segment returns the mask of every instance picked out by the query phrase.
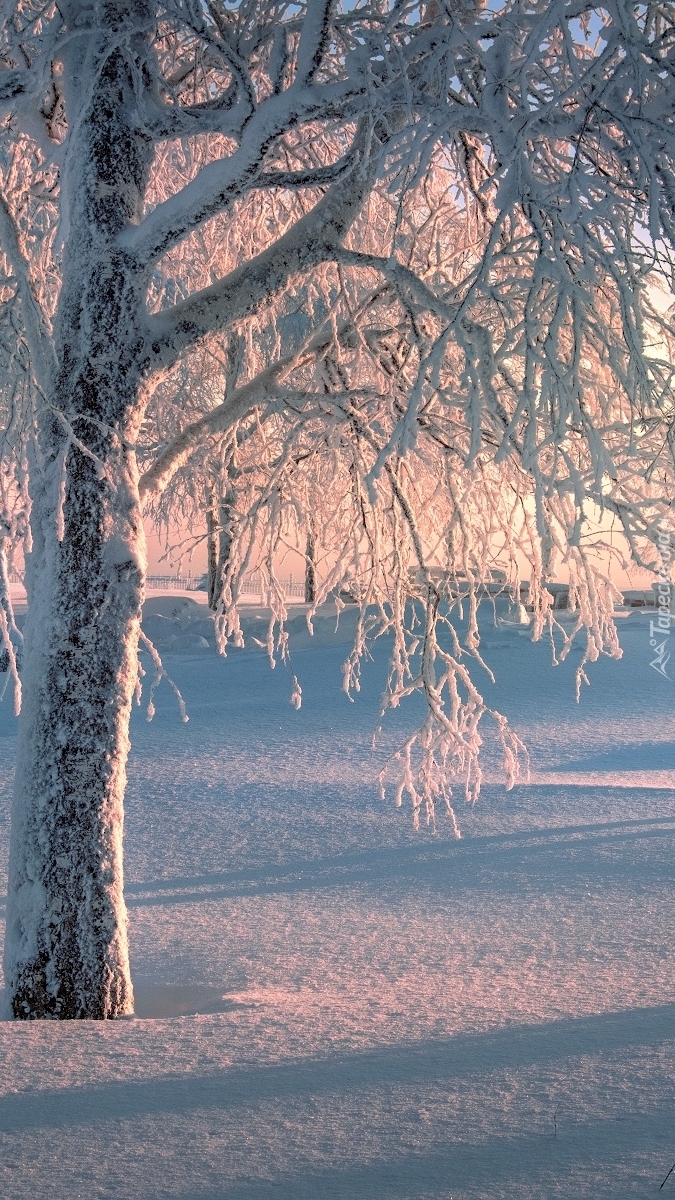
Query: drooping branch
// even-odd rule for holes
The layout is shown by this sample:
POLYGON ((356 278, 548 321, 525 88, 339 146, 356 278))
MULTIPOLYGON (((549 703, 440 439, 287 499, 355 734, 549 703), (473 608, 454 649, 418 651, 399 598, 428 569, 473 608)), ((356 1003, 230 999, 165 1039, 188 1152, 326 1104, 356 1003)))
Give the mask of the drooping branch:
MULTIPOLYGON (((611 624, 612 588, 588 549, 589 511, 621 519, 633 555, 647 564, 657 520, 673 490, 672 370, 650 357, 648 308, 642 295, 649 270, 665 272, 675 255, 672 80, 673 24, 670 11, 603 9, 601 34, 595 42, 593 6, 451 4, 365 3, 350 7, 320 0, 297 4, 194 2, 25 5, 18 25, 9 0, 0 15, 3 63, 0 96, 33 149, 36 186, 15 204, 19 187, 4 185, 17 246, 32 238, 53 280, 61 280, 65 258, 54 235, 58 207, 65 243, 77 200, 69 179, 92 183, 91 207, 116 209, 120 221, 110 239, 92 238, 92 291, 70 287, 73 344, 91 317, 89 301, 102 280, 112 280, 104 307, 124 297, 128 356, 119 380, 140 377, 153 399, 138 401, 126 432, 146 464, 140 488, 151 512, 201 522, 214 494, 227 495, 232 548, 224 575, 223 613, 234 630, 238 584, 258 553, 277 624, 285 612, 275 556, 298 548, 312 565, 311 604, 347 589, 362 605, 361 652, 373 613, 395 641, 392 697, 422 688, 431 718, 417 746, 432 798, 450 755, 450 772, 475 761, 478 701, 460 658, 464 648, 479 666, 477 604, 496 561, 518 606, 521 568, 529 567, 535 637, 546 627, 558 636, 544 585, 564 560, 580 610, 574 633, 587 630, 587 658, 617 651, 611 624), (103 73, 117 58, 127 74, 128 150, 150 165, 134 182, 134 204, 128 203, 127 157, 118 157, 115 173, 79 171, 78 139, 94 87, 109 119, 120 87, 101 88, 103 73), (408 614, 422 601, 422 670, 408 614), (465 600, 469 617, 463 648, 450 616, 465 600), (451 657, 434 634, 447 617, 451 657), (39 186, 54 198, 40 210, 39 186)), ((31 323, 30 280, 20 261, 0 321, 0 354, 40 373, 41 332, 31 323)), ((88 406, 119 365, 116 328, 83 358, 85 387, 69 409, 80 439, 69 444, 87 459, 88 406)), ((10 422, 21 389, 4 389, 10 422)), ((416 801, 409 745, 405 768, 416 801)))
MULTIPOLYGON (((287 368, 288 363, 277 363, 246 384, 233 390, 225 401, 202 417, 186 426, 169 444, 148 470, 144 472, 139 481, 140 499, 145 502, 155 499, 165 490, 172 478, 213 435, 225 433, 258 406, 273 407, 293 406, 301 409, 306 404, 322 400, 322 393, 285 388, 279 384, 279 378, 287 368)), ((334 404, 348 409, 351 401, 358 393, 345 393, 330 396, 334 404)))
POLYGON ((55 367, 55 359, 53 347, 43 313, 31 284, 28 264, 21 250, 17 228, 4 197, 0 193, 0 240, 2 247, 14 270, 21 307, 23 323, 36 382, 44 397, 48 397, 55 367))
POLYGON ((226 431, 256 406, 267 404, 283 397, 283 389, 279 388, 278 380, 282 367, 278 363, 253 380, 232 392, 224 402, 197 420, 189 424, 176 436, 139 480, 139 491, 142 502, 160 495, 165 489, 173 476, 208 438, 217 433, 226 431))

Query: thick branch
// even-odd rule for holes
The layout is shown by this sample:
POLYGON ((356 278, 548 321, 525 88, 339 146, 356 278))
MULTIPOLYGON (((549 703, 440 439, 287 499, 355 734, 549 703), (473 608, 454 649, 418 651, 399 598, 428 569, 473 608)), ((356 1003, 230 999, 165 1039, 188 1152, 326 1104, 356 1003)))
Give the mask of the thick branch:
POLYGON ((297 81, 302 87, 312 81, 321 64, 330 35, 331 23, 336 0, 308 0, 307 11, 303 24, 297 56, 297 81))
POLYGON ((132 252, 139 263, 145 265, 155 261, 204 221, 225 210, 235 201, 257 186, 268 148, 276 137, 296 125, 311 119, 317 114, 325 115, 326 99, 309 89, 292 89, 270 97, 248 122, 241 146, 228 159, 220 159, 203 167, 193 181, 154 209, 138 226, 129 226, 121 240, 124 248, 132 252))
MULTIPOLYGON (((236 389, 217 407, 189 425, 175 437, 149 469, 142 475, 139 486, 141 498, 145 500, 158 496, 164 491, 175 474, 212 434, 225 431, 255 406, 274 400, 288 399, 296 405, 309 399, 317 399, 325 404, 327 398, 322 394, 283 389, 282 379, 292 367, 311 358, 318 359, 328 350, 335 336, 332 324, 329 329, 321 328, 298 351, 284 356, 246 384, 236 389)), ((337 332, 338 341, 342 340, 354 330, 354 321, 341 322, 337 332)), ((346 397, 331 392, 330 402, 334 403, 346 397)), ((362 310, 353 315, 357 321, 362 310)))
POLYGON ((401 297, 415 307, 428 311, 441 318, 451 322, 456 319, 461 309, 460 304, 448 302, 437 296, 419 276, 407 266, 392 257, 386 257, 349 250, 340 246, 335 255, 340 264, 377 270, 392 284, 401 297))
POLYGON ((302 218, 270 248, 237 268, 216 284, 199 292, 169 310, 150 316, 148 322, 151 351, 149 366, 151 371, 171 366, 185 350, 209 333, 217 332, 257 311, 261 305, 278 294, 291 277, 337 257, 340 241, 359 211, 372 185, 369 171, 361 172, 358 160, 352 170, 334 185, 312 211, 302 218))
POLYGON ((139 490, 141 500, 145 501, 161 494, 175 474, 186 462, 207 437, 226 430, 255 406, 273 400, 279 396, 279 376, 286 363, 275 364, 248 383, 232 391, 223 403, 202 417, 186 426, 145 473, 140 477, 139 490))
POLYGON ((354 161, 354 154, 351 150, 345 156, 334 163, 324 166, 294 171, 267 171, 260 174, 259 186, 267 188, 282 188, 287 189, 324 187, 335 182, 347 171, 354 161))
POLYGON ((227 105, 222 97, 217 100, 200 105, 187 106, 162 104, 145 100, 143 113, 145 127, 156 141, 186 136, 216 132, 239 140, 250 113, 249 105, 242 101, 227 105))

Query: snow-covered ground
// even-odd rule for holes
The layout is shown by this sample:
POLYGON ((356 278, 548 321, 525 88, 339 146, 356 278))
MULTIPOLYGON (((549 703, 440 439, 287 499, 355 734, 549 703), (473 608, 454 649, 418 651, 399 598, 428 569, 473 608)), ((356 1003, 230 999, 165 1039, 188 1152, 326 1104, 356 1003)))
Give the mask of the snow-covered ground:
MULTIPOLYGON (((552 671, 546 644, 532 645, 525 629, 485 630, 486 655, 499 680, 483 689, 491 704, 507 713, 533 754, 532 781, 506 794, 487 751, 489 781, 475 810, 458 801, 461 842, 441 816, 437 832, 413 831, 409 811, 377 800, 376 771, 415 713, 395 712, 379 749, 370 750, 384 668, 383 651, 365 669, 363 690, 350 705, 339 688, 350 615, 335 639, 330 616, 319 622, 313 645, 295 617, 292 667, 304 689, 302 710, 290 706, 291 674, 255 647, 219 660, 208 645, 208 618, 189 596, 152 598, 146 623, 188 705, 191 721, 183 726, 170 688, 160 685, 154 723, 135 713, 126 834, 127 886, 137 1017, 113 1023, 0 1025, 0 1195, 8 1200, 113 1197, 117 1200, 549 1200, 628 1200, 675 1193, 675 1174, 658 1190, 675 1157, 675 1010, 673 837, 675 833, 674 685, 649 668, 648 615, 637 611, 620 620, 625 659, 596 663, 579 707, 573 704, 572 662, 552 671)), ((0 711, 0 854, 4 873, 15 731, 7 700, 0 711)), ((262 614, 250 612, 246 630, 264 641, 262 614)))

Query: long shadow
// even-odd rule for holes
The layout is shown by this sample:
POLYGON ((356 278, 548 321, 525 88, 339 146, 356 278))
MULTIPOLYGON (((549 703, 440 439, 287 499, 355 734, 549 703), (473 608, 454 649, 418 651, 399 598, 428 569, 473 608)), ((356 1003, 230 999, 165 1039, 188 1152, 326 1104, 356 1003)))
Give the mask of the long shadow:
MULTIPOLYGON (((631 875, 631 864, 619 851, 624 842, 671 841, 675 834, 675 818, 658 818, 641 822, 614 822, 607 825, 569 827, 468 839, 423 849, 410 846, 356 852, 323 859, 269 864, 235 871, 128 885, 126 890, 129 909, 301 892, 311 890, 363 885, 413 878, 428 887, 457 891, 475 885, 489 871, 491 888, 503 893, 521 885, 522 872, 527 868, 531 882, 563 876, 568 885, 593 873, 597 882, 618 878, 624 881, 631 875), (607 856, 598 864, 597 846, 616 846, 619 855, 614 861, 607 856), (156 895, 138 894, 156 890, 156 895)), ((649 878, 652 883, 658 878, 674 879, 670 860, 664 857, 662 862, 651 861, 649 878)), ((634 869, 643 876, 645 863, 641 862, 634 869)))
MULTIPOLYGON (((395 883, 398 876, 393 872, 383 872, 380 878, 374 871, 365 869, 347 874, 332 873, 328 870, 316 875, 305 872, 301 878, 272 880, 227 888, 217 888, 159 896, 130 898, 126 901, 128 910, 158 907, 174 907, 182 905, 297 894, 303 892, 363 886, 381 889, 384 881, 395 883)), ((633 869, 622 862, 603 861, 599 875, 597 860, 588 855, 576 858, 571 864, 552 848, 544 860, 541 854, 536 864, 537 870, 528 876, 529 890, 533 893, 551 887, 557 880, 569 890, 580 890, 592 884, 594 888, 616 882, 628 887, 630 880, 644 884, 644 863, 637 864, 633 869)), ((457 896, 467 889, 483 889, 488 886, 494 895, 521 895, 523 874, 534 868, 534 854, 522 854, 518 860, 517 871, 510 870, 495 856, 493 868, 485 861, 481 872, 467 869, 468 864, 462 862, 450 876, 440 869, 399 872, 398 879, 409 879, 429 889, 437 889, 447 896, 457 896)), ((649 881, 652 886, 658 882, 674 883, 672 862, 663 862, 650 869, 649 881)), ((4 909, 0 907, 0 917, 4 916, 4 909)))
POLYGON ((586 1055, 605 1054, 675 1039, 675 1004, 528 1025, 519 1025, 481 1034, 464 1034, 448 1039, 384 1047, 370 1051, 270 1065, 237 1067, 205 1075, 173 1076, 127 1081, 113 1081, 103 1086, 57 1089, 7 1096, 0 1100, 0 1134, 38 1128, 63 1128, 114 1119, 132 1120, 145 1115, 209 1109, 222 1111, 265 1101, 307 1097, 394 1085, 419 1086, 457 1084, 499 1071, 586 1055))
MULTIPOLYGON (((563 1185, 574 1168, 578 1187, 580 1163, 590 1171, 585 1180, 594 1189, 583 1196, 622 1198, 658 1194, 659 1178, 668 1169, 672 1144, 659 1133, 669 1116, 663 1105, 649 1112, 630 1115, 629 1140, 624 1119, 599 1119, 577 1127, 554 1141, 550 1131, 491 1136, 488 1145, 454 1141, 450 1129, 440 1151, 406 1152, 403 1147, 389 1158, 294 1175, 280 1171, 273 1180, 259 1179, 230 1183, 225 1178, 217 1190, 181 1191, 181 1200, 314 1200, 324 1196, 334 1200, 451 1200, 456 1188, 466 1195, 488 1197, 496 1186, 512 1185, 509 1195, 532 1195, 538 1185, 540 1197, 574 1194, 563 1185), (631 1170, 631 1158, 644 1147, 650 1147, 654 1160, 651 1180, 645 1180, 639 1161, 631 1170), (617 1176, 619 1184, 632 1190, 617 1191, 617 1176)), ((143 1200, 165 1200, 166 1192, 160 1192, 143 1200)))
POLYGON ((586 755, 567 761, 561 760, 555 765, 548 765, 541 768, 543 774, 551 772, 559 772, 646 770, 672 771, 675 786, 675 742, 647 742, 623 743, 619 745, 609 745, 603 748, 597 747, 586 755))
POLYGON ((546 844, 577 835, 600 834, 613 831, 638 832, 645 828, 673 825, 673 829, 664 829, 664 833, 675 832, 675 811, 672 816, 547 827, 534 827, 513 832, 482 835, 436 845, 409 845, 391 848, 360 850, 332 856, 329 860, 307 860, 283 861, 196 876, 157 878, 142 882, 125 883, 125 894, 130 894, 164 888, 187 888, 209 884, 224 884, 243 879, 265 878, 274 872, 293 873, 315 868, 327 863, 335 867, 349 867, 363 863, 388 863, 404 860, 417 861, 479 852, 494 845, 527 844, 540 841, 546 844))
MULTIPOLYGON (((569 886, 576 879, 587 879, 589 871, 605 884, 614 877, 626 881, 631 875, 631 864, 623 856, 613 861, 606 856, 599 865, 594 847, 670 839, 675 835, 675 816, 542 828, 468 838, 452 842, 361 850, 319 859, 267 863, 195 876, 183 876, 125 884, 128 908, 168 906, 359 885, 413 877, 427 886, 456 891, 475 884, 483 872, 490 872, 490 887, 502 893, 519 886, 526 864, 532 883, 536 877, 549 881, 559 874, 569 886)), ((674 879, 670 860, 664 857, 663 862, 650 861, 649 880, 674 879)), ((635 869, 643 876, 645 865, 641 861, 635 869)), ((4 913, 5 897, 0 897, 0 916, 4 913)))

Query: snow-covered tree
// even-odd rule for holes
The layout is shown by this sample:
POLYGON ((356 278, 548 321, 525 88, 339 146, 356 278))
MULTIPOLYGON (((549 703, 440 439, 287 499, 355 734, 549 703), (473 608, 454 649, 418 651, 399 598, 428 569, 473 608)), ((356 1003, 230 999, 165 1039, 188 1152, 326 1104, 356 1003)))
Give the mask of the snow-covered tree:
MULTIPOLYGON (((351 687, 373 616, 394 635, 390 701, 418 688, 428 699, 428 719, 402 751, 397 789, 430 807, 456 774, 475 790, 482 701, 465 663, 480 659, 474 607, 497 559, 517 599, 522 554, 529 560, 536 635, 551 618, 546 582, 558 556, 567 559, 589 659, 618 650, 611 620, 612 585, 585 542, 589 521, 604 511, 616 517, 636 557, 645 560, 672 495, 672 394, 667 321, 650 308, 650 286, 659 273, 670 284, 674 232, 673 5, 510 0, 488 8, 468 0, 365 0, 354 5, 330 0, 136 0, 2 0, 0 32, 0 246, 5 260, 0 284, 5 454, 1 487, 4 555, 24 538, 29 606, 10 869, 5 968, 10 1009, 15 1017, 110 1017, 133 1010, 122 881, 123 795, 145 569, 142 504, 157 505, 168 488, 187 503, 226 495, 230 537, 218 621, 221 641, 237 636, 236 583, 255 549, 266 545, 272 586, 275 544, 293 528, 315 562, 315 605, 346 581, 362 605, 357 642, 345 669, 351 687), (201 354, 221 363, 199 390, 186 388, 201 354), (459 602, 469 606, 468 632, 461 646, 451 616, 459 602)), ((17 640, 3 583, 0 630, 11 663, 17 640)), ((495 713, 512 775, 518 743, 495 713)))

